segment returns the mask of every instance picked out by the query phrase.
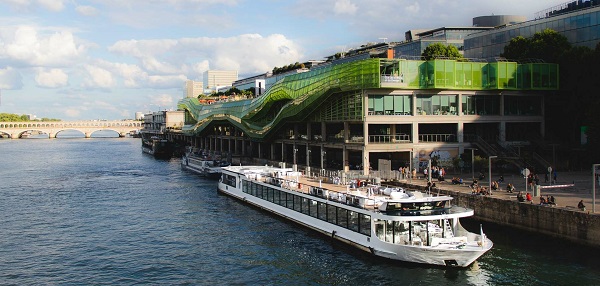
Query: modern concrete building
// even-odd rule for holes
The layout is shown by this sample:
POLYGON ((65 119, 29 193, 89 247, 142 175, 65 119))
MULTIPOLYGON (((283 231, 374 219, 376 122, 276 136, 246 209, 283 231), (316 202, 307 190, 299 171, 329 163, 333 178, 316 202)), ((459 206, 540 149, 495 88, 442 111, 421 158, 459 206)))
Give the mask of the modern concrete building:
MULTIPOLYGON (((500 56, 505 46, 509 43, 511 39, 520 36, 527 38, 532 37, 535 33, 540 32, 548 28, 556 31, 565 36, 572 45, 577 46, 586 46, 593 49, 600 41, 600 1, 596 0, 586 1, 579 0, 577 1, 572 1, 538 12, 535 20, 499 26, 493 29, 467 35, 464 41, 464 56, 470 58, 477 58, 492 59, 500 56)), ((489 19, 479 19, 486 23, 489 19)), ((491 16, 494 17, 505 17, 503 16, 491 16)))
POLYGON ((203 94, 204 91, 203 86, 203 82, 195 81, 191 80, 187 80, 184 84, 183 93, 183 98, 188 98, 197 97, 202 94, 203 94))
POLYGON ((336 60, 312 67, 305 72, 289 74, 271 86, 260 96, 250 99, 202 105, 194 98, 182 99, 177 107, 185 112, 185 123, 179 140, 199 148, 228 155, 235 160, 251 160, 255 163, 297 165, 304 170, 340 170, 365 174, 373 170, 398 169, 401 165, 421 169, 434 157, 439 166, 452 166, 459 155, 470 148, 478 148, 481 152, 507 159, 520 158, 512 147, 544 134, 544 96, 558 88, 558 68, 556 64, 542 63, 490 62, 461 62, 453 60, 433 60, 429 61, 386 58, 370 58, 358 56, 336 60))
POLYGON ((203 73, 203 86, 205 90, 205 93, 219 90, 220 88, 227 87, 231 87, 236 80, 238 80, 238 72, 235 70, 208 70, 203 73))
POLYGON ((408 57, 420 57, 424 50, 430 45, 436 43, 441 43, 445 45, 453 45, 463 54, 463 43, 466 36, 473 33, 492 29, 492 27, 442 27, 439 28, 417 32, 413 30, 405 32, 405 41, 401 43, 397 43, 393 45, 394 57, 398 58, 403 56, 408 57))

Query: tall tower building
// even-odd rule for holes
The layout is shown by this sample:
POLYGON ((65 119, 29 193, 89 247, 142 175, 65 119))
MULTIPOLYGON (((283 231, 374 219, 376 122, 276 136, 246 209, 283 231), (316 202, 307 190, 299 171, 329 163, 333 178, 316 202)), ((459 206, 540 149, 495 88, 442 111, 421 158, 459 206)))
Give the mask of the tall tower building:
POLYGON ((183 96, 185 98, 192 98, 197 97, 201 94, 203 94, 203 83, 198 81, 188 80, 184 83, 183 96))
POLYGON ((219 88, 232 86, 233 82, 235 82, 238 78, 238 72, 234 70, 208 70, 203 73, 203 84, 205 89, 213 91, 217 91, 219 88))

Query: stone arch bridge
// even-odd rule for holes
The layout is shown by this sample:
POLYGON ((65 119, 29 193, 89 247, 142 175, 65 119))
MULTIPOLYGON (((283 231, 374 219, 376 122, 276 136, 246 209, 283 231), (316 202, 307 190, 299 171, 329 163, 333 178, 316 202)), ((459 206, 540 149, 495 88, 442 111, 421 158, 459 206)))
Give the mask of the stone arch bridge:
POLYGON ((124 137, 129 133, 133 131, 138 131, 143 128, 143 122, 134 120, 121 120, 117 121, 40 121, 18 122, 0 122, 0 135, 4 136, 6 135, 13 139, 22 138, 22 135, 31 131, 36 131, 45 133, 49 135, 49 138, 55 138, 58 133, 68 130, 75 130, 85 134, 85 138, 90 138, 93 132, 104 130, 114 131, 118 133, 120 137, 124 137))

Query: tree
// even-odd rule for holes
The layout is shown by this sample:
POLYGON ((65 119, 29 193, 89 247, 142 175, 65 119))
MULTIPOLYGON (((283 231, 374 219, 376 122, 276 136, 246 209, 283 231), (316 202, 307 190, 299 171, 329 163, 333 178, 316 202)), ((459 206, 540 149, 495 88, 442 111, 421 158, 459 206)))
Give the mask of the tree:
POLYGON ((508 59, 520 60, 523 59, 541 59, 547 62, 557 63, 563 54, 571 49, 571 45, 566 37, 551 29, 545 29, 544 31, 536 33, 530 38, 526 38, 519 36, 512 39, 504 48, 504 50, 501 56, 508 59))
POLYGON ((425 48, 422 55, 426 60, 431 60, 440 57, 459 58, 463 57, 455 46, 451 45, 445 45, 441 43, 434 43, 425 48))

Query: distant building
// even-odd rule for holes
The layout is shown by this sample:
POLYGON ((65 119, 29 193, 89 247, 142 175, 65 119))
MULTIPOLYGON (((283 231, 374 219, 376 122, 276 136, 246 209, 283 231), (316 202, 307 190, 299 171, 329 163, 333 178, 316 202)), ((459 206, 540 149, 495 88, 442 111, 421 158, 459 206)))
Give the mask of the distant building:
POLYGON ((492 29, 492 27, 441 27, 436 29, 426 30, 410 30, 405 33, 405 41, 401 43, 396 44, 393 48, 395 58, 404 56, 413 57, 419 57, 430 44, 439 43, 446 45, 452 45, 456 47, 462 55, 464 48, 464 40, 466 36, 473 33, 492 29))
POLYGON ((238 78, 238 72, 235 70, 208 70, 203 73, 203 83, 204 93, 209 93, 213 91, 217 91, 221 88, 226 87, 231 87, 238 78))
MULTIPOLYGON (((571 44, 575 46, 586 46, 592 49, 600 42, 600 27, 598 19, 600 19, 600 1, 595 0, 589 1, 583 1, 579 0, 566 3, 538 12, 535 20, 527 21, 499 26, 494 29, 471 34, 466 37, 464 41, 465 50, 464 53, 465 57, 472 58, 492 59, 499 56, 504 51, 504 47, 509 43, 511 39, 520 36, 527 38, 532 37, 535 33, 540 32, 548 28, 553 30, 566 37, 571 44)), ((491 16, 494 17, 505 17, 503 16, 491 16)))
POLYGON ((142 112, 136 112, 135 115, 135 120, 143 120, 144 118, 144 113, 142 112))
POLYGON ((184 83, 183 94, 183 98, 194 98, 199 96, 199 95, 203 94, 203 82, 190 80, 188 80, 184 83))
POLYGON ((156 133, 161 134, 168 130, 179 130, 183 127, 184 119, 185 114, 184 111, 160 111, 156 112, 150 113, 144 115, 143 120, 144 118, 144 132, 156 133))

